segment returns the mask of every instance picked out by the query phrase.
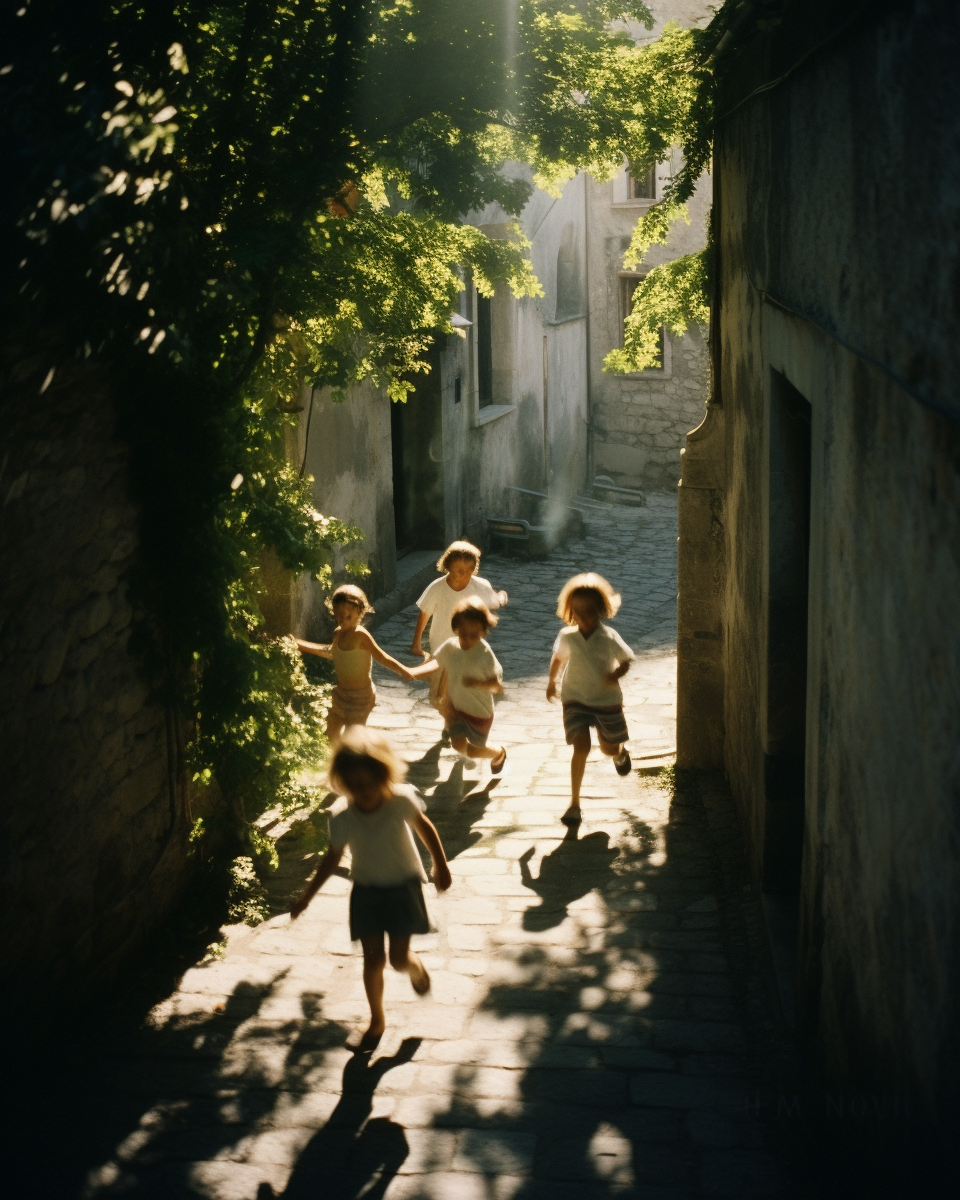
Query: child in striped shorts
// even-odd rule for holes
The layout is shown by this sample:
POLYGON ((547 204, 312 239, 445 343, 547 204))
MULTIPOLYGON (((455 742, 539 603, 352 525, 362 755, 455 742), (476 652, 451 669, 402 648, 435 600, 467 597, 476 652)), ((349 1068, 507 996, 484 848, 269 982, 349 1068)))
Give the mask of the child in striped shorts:
POLYGON ((593 572, 571 578, 559 595, 557 614, 568 626, 559 633, 554 645, 546 694, 548 701, 554 700, 562 674, 561 698, 566 741, 572 748, 571 771, 571 803, 560 820, 569 827, 576 827, 582 822, 580 792, 586 761, 591 748, 590 726, 596 727, 600 751, 612 758, 618 774, 626 776, 632 767, 626 744, 628 736, 619 681, 628 670, 635 656, 617 632, 603 623, 602 618, 613 618, 620 606, 621 598, 603 577, 593 572))

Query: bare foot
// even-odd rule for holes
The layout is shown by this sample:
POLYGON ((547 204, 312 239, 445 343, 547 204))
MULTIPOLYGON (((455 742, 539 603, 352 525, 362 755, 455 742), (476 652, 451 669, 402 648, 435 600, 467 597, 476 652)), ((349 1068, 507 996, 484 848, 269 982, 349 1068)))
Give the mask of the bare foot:
POLYGON ((361 1053, 371 1053, 377 1048, 385 1030, 385 1022, 376 1023, 372 1021, 365 1031, 355 1030, 350 1033, 345 1041, 348 1049, 361 1053))
POLYGON ((419 957, 410 955, 409 976, 414 991, 421 996, 427 994, 432 986, 429 974, 419 957))

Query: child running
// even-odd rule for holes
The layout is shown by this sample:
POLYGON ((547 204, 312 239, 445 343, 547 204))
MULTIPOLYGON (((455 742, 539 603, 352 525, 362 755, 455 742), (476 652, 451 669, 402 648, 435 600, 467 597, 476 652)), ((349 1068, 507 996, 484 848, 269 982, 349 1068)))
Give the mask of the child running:
POLYGON ((563 676, 561 695, 566 743, 572 746, 571 773, 571 803, 560 820, 571 829, 581 823, 580 791, 587 758, 591 747, 590 726, 596 726, 600 751, 612 757, 618 774, 626 776, 631 768, 631 759, 625 745, 628 735, 619 680, 626 674, 635 656, 617 632, 604 624, 601 619, 614 617, 622 600, 603 577, 593 572, 574 576, 563 588, 558 599, 557 615, 569 626, 560 632, 554 644, 546 693, 549 702, 555 698, 561 672, 563 676))
POLYGON ((365 725, 376 703, 376 691, 372 678, 372 659, 410 681, 413 677, 406 666, 383 651, 369 632, 359 625, 364 616, 374 611, 364 592, 356 585, 347 584, 339 586, 325 604, 338 622, 330 645, 315 643, 295 638, 301 652, 333 660, 337 681, 331 695, 331 705, 327 717, 326 732, 331 744, 347 725, 365 725))
POLYGON ((502 693, 502 668, 485 639, 485 634, 497 623, 497 619, 481 601, 473 597, 459 601, 450 617, 453 635, 435 651, 433 660, 411 670, 413 677, 434 676, 442 672, 446 682, 441 707, 454 749, 469 759, 489 759, 492 774, 500 774, 508 757, 504 746, 494 750, 486 746, 494 716, 494 694, 502 693))
MULTIPOLYGON (((480 550, 469 542, 460 540, 452 543, 443 553, 437 564, 437 570, 444 573, 443 577, 430 583, 416 603, 420 611, 411 646, 412 653, 422 655, 422 637, 428 621, 430 622, 429 647, 433 654, 454 635, 450 619, 459 602, 472 598, 479 600, 492 612, 507 604, 509 598, 504 590, 495 591, 489 582, 476 574, 480 561, 480 550)), ((443 712, 444 671, 431 673, 430 684, 430 704, 443 712)), ((451 733, 445 721, 442 737, 445 741, 451 733)))
POLYGON ((423 803, 414 788, 402 782, 406 770, 387 740, 373 731, 356 726, 346 728, 330 764, 329 785, 341 794, 329 813, 330 846, 303 895, 291 908, 291 919, 296 920, 337 867, 347 846, 351 851, 353 884, 349 904, 350 939, 361 942, 364 958, 363 979, 370 1010, 370 1022, 365 1032, 356 1031, 347 1038, 347 1046, 361 1052, 373 1052, 386 1029, 383 1002, 385 956, 384 933, 389 937, 389 962, 394 969, 408 974, 416 994, 423 995, 430 990, 430 977, 419 957, 409 949, 411 934, 427 934, 430 928, 421 885, 426 879, 413 837, 414 831, 432 856, 434 883, 439 894, 450 887, 451 876, 437 830, 423 812, 423 803))

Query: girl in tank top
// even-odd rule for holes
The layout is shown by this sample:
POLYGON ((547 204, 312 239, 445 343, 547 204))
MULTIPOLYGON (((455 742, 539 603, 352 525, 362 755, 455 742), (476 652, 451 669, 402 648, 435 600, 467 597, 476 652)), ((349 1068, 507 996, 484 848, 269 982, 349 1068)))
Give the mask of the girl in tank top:
POLYGON ((330 743, 338 738, 345 726, 365 724, 376 703, 376 691, 372 678, 372 660, 392 670, 408 681, 414 678, 404 665, 383 651, 369 632, 359 625, 364 616, 373 610, 364 592, 357 585, 340 585, 326 603, 338 623, 330 645, 295 639, 301 652, 332 659, 338 681, 332 692, 326 730, 330 743))

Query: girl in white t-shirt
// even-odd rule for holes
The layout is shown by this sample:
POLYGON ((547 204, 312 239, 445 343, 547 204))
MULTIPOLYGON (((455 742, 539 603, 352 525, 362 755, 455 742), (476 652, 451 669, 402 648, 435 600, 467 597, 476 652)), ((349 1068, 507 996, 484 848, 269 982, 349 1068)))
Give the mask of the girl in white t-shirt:
POLYGON ((574 576, 564 587, 558 599, 557 615, 568 624, 559 634, 554 645, 546 694, 548 701, 553 701, 562 674, 561 698, 566 741, 572 748, 571 771, 571 803, 560 820, 570 828, 581 823, 580 791, 586 762, 591 747, 590 726, 596 727, 600 750, 612 758, 618 774, 626 776, 632 767, 626 744, 628 731, 623 710, 623 697, 619 682, 634 660, 633 652, 616 631, 603 624, 601 619, 615 616, 622 600, 603 577, 593 572, 574 576))
POLYGON ((353 887, 350 898, 350 937, 361 942, 364 958, 363 978, 371 1015, 367 1030, 349 1035, 347 1046, 367 1053, 376 1048, 386 1027, 383 1002, 385 955, 384 934, 389 936, 389 961, 395 970, 408 973, 414 990, 421 996, 430 990, 430 977, 420 958, 410 950, 410 935, 428 933, 430 928, 421 886, 426 877, 412 836, 415 832, 432 856, 434 882, 439 894, 451 886, 451 876, 437 830, 424 813, 423 804, 414 788, 403 783, 405 768, 384 736, 360 726, 345 729, 329 768, 329 784, 341 795, 330 811, 330 846, 301 898, 291 907, 291 920, 297 919, 323 884, 336 869, 346 848, 351 851, 353 887))
MULTIPOLYGON (((454 635, 451 620, 454 610, 462 601, 472 598, 479 600, 492 613, 509 602, 507 594, 504 590, 496 591, 489 582, 476 574, 480 561, 480 550, 470 542, 459 540, 448 546, 437 563, 437 569, 445 574, 428 586, 417 602, 420 611, 411 646, 412 653, 427 656, 422 648, 422 637, 428 621, 430 622, 429 644, 432 655, 454 635)), ((445 676, 443 670, 430 675, 430 703, 442 713, 445 676)), ((443 732, 444 741, 450 735, 446 722, 443 732)))
POLYGON ((441 708, 454 748, 470 759, 489 759, 492 773, 500 774, 506 761, 506 750, 502 745, 495 750, 486 746, 494 716, 494 694, 502 693, 502 668, 483 636, 497 623, 497 619, 482 602, 474 598, 460 600, 450 617, 453 635, 435 651, 434 659, 410 671, 415 678, 443 673, 445 685, 441 708))

